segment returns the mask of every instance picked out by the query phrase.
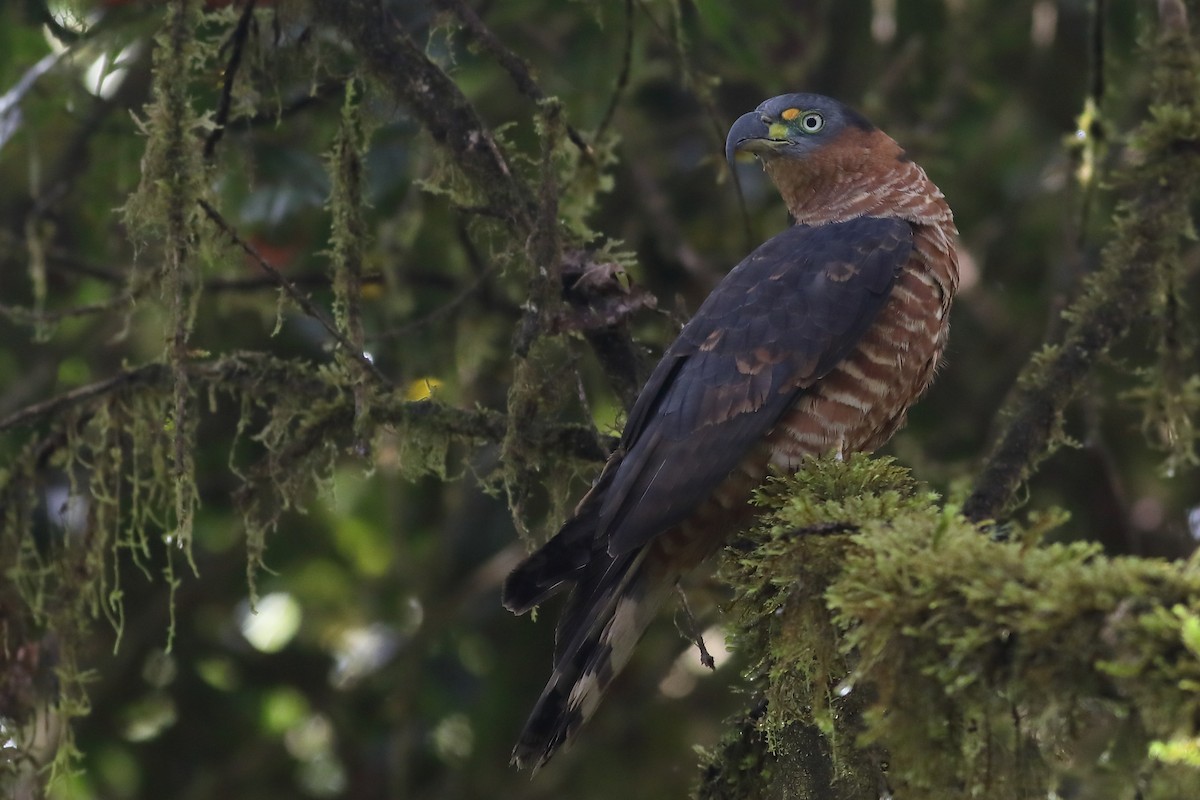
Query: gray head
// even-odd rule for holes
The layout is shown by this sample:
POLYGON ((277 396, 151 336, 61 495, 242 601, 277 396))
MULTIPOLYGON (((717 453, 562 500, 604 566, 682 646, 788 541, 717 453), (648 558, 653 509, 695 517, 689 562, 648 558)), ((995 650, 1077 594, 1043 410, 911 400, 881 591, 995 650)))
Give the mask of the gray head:
POLYGON ((865 117, 839 101, 822 95, 807 93, 794 93, 774 97, 763 102, 753 111, 739 117, 730 130, 726 144, 726 157, 731 163, 738 152, 750 152, 764 159, 781 157, 801 158, 836 140, 848 129, 857 129, 868 133, 876 129, 865 117))

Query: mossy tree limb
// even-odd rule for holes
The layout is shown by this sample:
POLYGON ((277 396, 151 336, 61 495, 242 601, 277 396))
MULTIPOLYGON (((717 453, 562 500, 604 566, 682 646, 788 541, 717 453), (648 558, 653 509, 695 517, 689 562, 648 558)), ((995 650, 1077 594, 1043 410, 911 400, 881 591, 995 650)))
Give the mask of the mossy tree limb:
POLYGON ((975 482, 973 491, 963 508, 970 520, 995 518, 1011 508, 1023 482, 1061 440, 1060 427, 1065 407, 1076 397, 1095 364, 1150 308, 1153 293, 1178 259, 1180 239, 1192 232, 1190 205, 1200 185, 1200 65, 1182 4, 1175 0, 1161 2, 1159 34, 1147 50, 1155 65, 1150 117, 1133 134, 1132 143, 1138 152, 1134 163, 1117 176, 1116 184, 1129 197, 1119 206, 1114 222, 1115 239, 1105 248, 1102 268, 1089 278, 1079 298, 1064 312, 1070 323, 1061 344, 1044 348, 1025 368, 1003 413, 1009 420, 975 482))
MULTIPOLYGON (((514 169, 514 159, 449 75, 424 52, 408 30, 379 4, 365 0, 314 0, 315 17, 341 33, 362 59, 367 72, 397 101, 408 107, 484 200, 481 207, 468 210, 502 221, 514 236, 516 247, 524 249, 529 238, 544 242, 545 196, 544 169, 532 183, 514 169)), ((451 3, 472 37, 479 39, 516 81, 523 92, 543 106, 543 117, 561 127, 574 148, 595 166, 600 164, 599 143, 588 144, 565 118, 559 101, 546 96, 512 53, 501 45, 473 12, 459 4, 451 3)), ((640 380, 635 347, 626 329, 615 321, 600 331, 590 331, 584 336, 594 350, 614 390, 628 409, 640 380)), ((569 251, 572 257, 585 263, 585 269, 604 269, 613 259, 601 253, 578 248, 569 251)), ((527 332, 518 332, 517 345, 533 341, 527 332)), ((560 261, 568 251, 558 242, 560 261)), ((564 265, 554 264, 551 271, 560 272, 564 265)))
MULTIPOLYGON (((773 512, 745 544, 727 555, 723 569, 736 590, 737 640, 766 699, 766 710, 755 726, 767 743, 753 775, 744 776, 759 797, 805 797, 791 790, 797 774, 828 774, 847 797, 876 797, 870 783, 884 762, 887 788, 898 797, 1029 799, 1077 786, 1082 796, 1099 798, 1177 798, 1181 786, 1200 787, 1200 771, 1183 756, 1162 758, 1164 751, 1199 752, 1200 663, 1200 575, 1177 564, 1138 558, 1104 558, 1095 544, 1031 545, 1055 519, 1034 520, 1025 537, 996 542, 888 461, 859 456, 844 462, 831 459, 810 462, 796 478, 782 479, 763 496, 773 512), (839 536, 797 535, 797 531, 854 524, 858 532, 839 536), (821 747, 812 747, 811 727, 821 732, 821 747), (787 769, 787 759, 798 759, 803 769, 787 769)), ((729 776, 739 770, 716 753, 705 769, 729 776)), ((736 796, 727 792, 701 792, 704 797, 736 796)), ((745 760, 746 753, 735 747, 729 753, 745 760)))
MULTIPOLYGON (((267 398, 292 394, 335 401, 335 405, 353 415, 353 394, 321 379, 313 365, 306 362, 287 361, 256 353, 236 353, 217 359, 188 361, 185 367, 189 381, 205 392, 220 390, 249 393, 267 398)), ((62 419, 69 415, 76 420, 85 419, 110 396, 132 392, 159 391, 174 378, 167 365, 154 363, 127 370, 109 378, 19 410, 0 421, 0 432, 36 425, 45 420, 62 419)), ((468 443, 499 443, 507 430, 505 414, 489 409, 458 409, 431 400, 407 401, 400 394, 390 392, 373 400, 378 404, 379 421, 388 424, 428 425, 443 434, 468 443)), ((608 442, 598 444, 590 429, 581 425, 542 422, 532 430, 534 446, 584 461, 601 462, 606 456, 608 442)))
POLYGON ((316 18, 337 30, 351 42, 373 76, 395 97, 410 107, 437 142, 449 149, 456 162, 488 198, 488 206, 509 224, 528 233, 533 227, 536 214, 532 192, 511 170, 507 155, 454 81, 428 57, 414 39, 379 3, 372 0, 316 0, 313 4, 316 18))

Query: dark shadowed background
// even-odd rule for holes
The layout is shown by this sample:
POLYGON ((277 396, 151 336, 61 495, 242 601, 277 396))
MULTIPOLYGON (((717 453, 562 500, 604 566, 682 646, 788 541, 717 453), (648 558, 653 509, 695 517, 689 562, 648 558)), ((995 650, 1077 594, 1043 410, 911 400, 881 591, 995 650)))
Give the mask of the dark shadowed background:
MULTIPOLYGON (((964 498, 1001 423, 996 413, 1028 358, 1063 329, 1059 314, 1112 235, 1111 169, 1139 157, 1124 136, 1148 111, 1154 4, 1074 0, 739 0, 454 0, 381 3, 396 22, 371 26, 377 3, 216 2, 181 4, 121 0, 9 0, 0 6, 0 512, 0 738, 14 797, 37 797, 49 763, 57 775, 49 796, 67 798, 659 798, 684 796, 699 777, 694 747, 714 745, 725 717, 743 706, 738 660, 719 650, 721 586, 702 578, 687 590, 690 604, 720 667, 710 675, 676 627, 690 628, 680 612, 664 612, 577 745, 532 780, 507 766, 512 742, 549 672, 552 608, 532 622, 501 609, 498 584, 530 543, 548 534, 597 471, 633 387, 724 271, 788 222, 782 204, 755 164, 739 165, 740 194, 721 155, 728 124, 770 95, 817 91, 854 105, 905 146, 950 199, 962 237, 962 284, 941 376, 887 450, 940 492, 964 498), (372 40, 405 40, 462 94, 455 100, 411 63, 371 61, 372 40), (480 179, 502 162, 513 178, 480 179)), ((1200 523, 1194 438, 1200 387, 1193 350, 1199 250, 1185 244, 1169 291, 1095 370, 1062 420, 1071 443, 1046 460, 1027 490, 1029 507, 1062 506, 1073 515, 1060 536, 1098 540, 1112 554, 1187 556, 1200 523)))

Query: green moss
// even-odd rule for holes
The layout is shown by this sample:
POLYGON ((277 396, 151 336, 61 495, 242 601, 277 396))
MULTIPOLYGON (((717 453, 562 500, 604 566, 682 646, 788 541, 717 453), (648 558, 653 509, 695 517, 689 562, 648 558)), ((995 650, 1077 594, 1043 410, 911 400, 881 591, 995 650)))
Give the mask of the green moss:
POLYGON ((339 328, 352 342, 361 345, 363 334, 359 308, 362 271, 368 237, 365 218, 366 202, 364 194, 364 160, 370 137, 360 106, 363 92, 360 79, 352 78, 347 82, 340 126, 327 160, 331 180, 332 192, 327 204, 332 218, 330 254, 333 268, 334 304, 335 320, 339 328))
POLYGON ((589 218, 596 208, 601 194, 612 191, 614 180, 611 171, 618 162, 616 148, 619 142, 616 136, 608 134, 589 142, 588 149, 584 150, 564 134, 561 104, 557 98, 548 98, 541 103, 544 114, 534 117, 538 136, 551 145, 547 157, 557 186, 558 220, 563 232, 574 244, 581 245, 595 240, 600 234, 589 226, 589 218))
POLYGON ((146 140, 139 187, 128 199, 122 212, 133 241, 144 251, 130 277, 130 297, 139 297, 147 287, 157 287, 171 324, 164 354, 173 371, 173 401, 164 423, 171 431, 173 442, 168 472, 173 483, 173 517, 169 524, 166 579, 173 589, 177 584, 174 560, 175 544, 195 573, 191 547, 193 521, 198 500, 193 453, 196 422, 193 395, 183 363, 191 357, 188 345, 197 306, 199 277, 205 258, 220 258, 222 248, 214 243, 211 227, 203 223, 198 202, 208 193, 207 174, 201 159, 200 136, 212 126, 209 119, 195 110, 191 95, 193 80, 218 53, 218 41, 196 36, 205 19, 200 4, 181 0, 168 4, 161 30, 155 39, 154 69, 155 79, 150 101, 138 122, 146 140))
MULTIPOLYGON (((1035 796, 1070 785, 1087 787, 1098 797, 1129 797, 1136 782, 1148 796, 1184 777, 1200 786, 1200 771, 1182 777, 1200 708, 1200 621, 1200 574, 1176 564, 1146 559, 1106 559, 1095 544, 1043 545, 1023 528, 1002 542, 990 537, 886 459, 813 460, 797 477, 774 481, 762 497, 772 513, 724 562, 724 572, 737 590, 738 641, 769 704, 763 723, 773 751, 788 750, 787 733, 795 724, 815 724, 828 740, 834 772, 861 771, 865 749, 876 744, 887 751, 889 781, 898 796, 1013 798, 1035 796), (855 525, 853 534, 829 533, 855 525)), ((1030 526, 1045 531, 1053 515, 1030 526)))
POLYGON ((338 359, 353 386, 355 405, 355 429, 359 437, 359 449, 366 451, 371 441, 368 422, 370 417, 368 373, 354 356, 364 351, 364 333, 361 308, 362 278, 369 238, 367 234, 364 162, 371 135, 360 106, 363 92, 361 81, 351 77, 346 86, 340 126, 327 161, 331 179, 332 192, 327 205, 331 215, 330 255, 334 298, 333 309, 337 328, 358 352, 353 355, 338 349, 338 359))

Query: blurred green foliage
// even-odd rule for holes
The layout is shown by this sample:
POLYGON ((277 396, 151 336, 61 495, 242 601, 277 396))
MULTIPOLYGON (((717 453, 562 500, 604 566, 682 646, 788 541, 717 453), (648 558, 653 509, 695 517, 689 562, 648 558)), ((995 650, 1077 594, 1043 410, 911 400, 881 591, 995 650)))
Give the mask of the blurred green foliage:
MULTIPOLYGON (((552 192, 553 224, 519 230, 425 128, 420 114, 396 95, 351 40, 301 2, 191 2, 196 21, 181 32, 188 57, 168 85, 170 4, 132 0, 21 0, 0 5, 0 633, 0 740, 21 742, 32 764, 6 745, 5 786, 36 787, 56 763, 53 797, 613 797, 680 797, 700 776, 693 745, 716 746, 724 718, 744 704, 738 657, 712 675, 662 682, 689 673, 687 645, 663 615, 575 748, 530 781, 507 766, 509 748, 550 667, 551 625, 512 618, 498 605, 498 583, 524 550, 515 529, 545 535, 588 483, 624 412, 623 390, 585 332, 528 309, 528 299, 558 294, 538 254, 587 254, 645 297, 617 315, 634 340, 635 373, 646 369, 724 270, 788 222, 781 203, 756 169, 741 168, 737 190, 721 156, 727 123, 772 94, 815 90, 851 102, 902 143, 949 197, 963 238, 964 274, 946 366, 889 451, 941 494, 960 501, 1001 422, 994 415, 1032 351, 1063 333, 1059 316, 1113 234, 1110 174, 1153 145, 1125 135, 1148 114, 1156 17, 1151 4, 1040 0, 819 0, 796 2, 482 0, 469 6, 551 100, 533 99, 445 4, 384 0, 401 27, 454 82, 542 209, 552 192), (296 286, 344 341, 339 342, 195 204, 206 201, 248 246, 296 286), (165 91, 188 108, 173 151, 166 131, 181 121, 155 104, 165 91), (535 326, 530 358, 513 357, 527 324, 535 326), (180 548, 180 524, 192 512, 190 556, 180 548), (183 221, 169 217, 171 192, 183 198, 183 221), (180 442, 195 470, 178 475, 180 442)), ((1050 537, 1086 541, 1110 555, 1186 556, 1200 520, 1195 468, 1197 247, 1184 239, 1156 307, 1089 377, 1088 392, 1066 410, 1063 433, 1080 444, 1046 460, 1028 487, 1030 507, 1071 511, 1050 537)), ((699 617, 715 625, 728 592, 700 578, 688 591, 699 617)), ((1159 741, 1159 761, 1188 764, 1196 750, 1186 735, 1159 741)), ((1160 627, 1187 645, 1194 619, 1167 610, 1160 627)))

